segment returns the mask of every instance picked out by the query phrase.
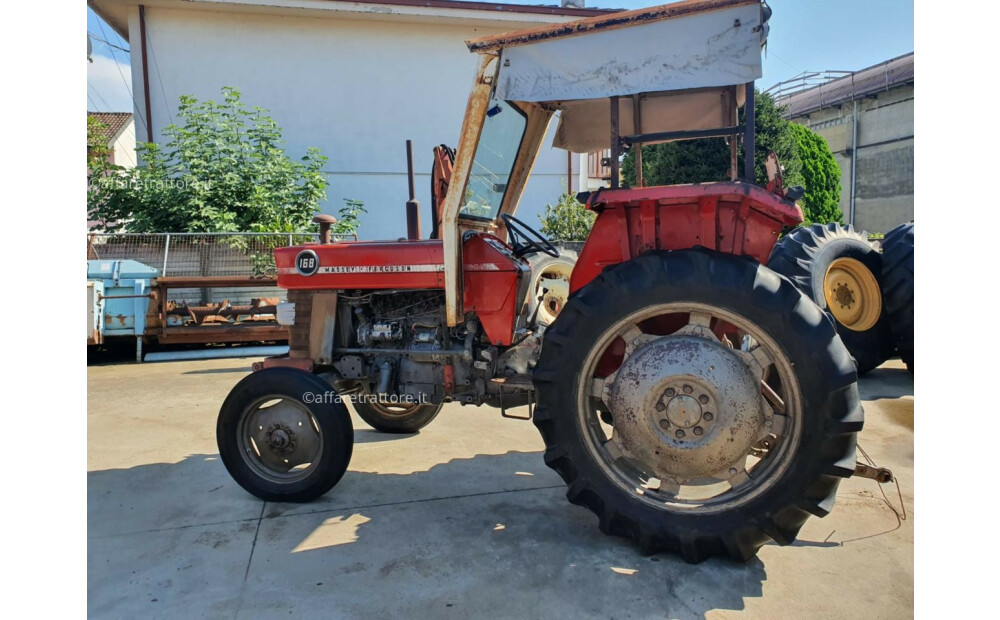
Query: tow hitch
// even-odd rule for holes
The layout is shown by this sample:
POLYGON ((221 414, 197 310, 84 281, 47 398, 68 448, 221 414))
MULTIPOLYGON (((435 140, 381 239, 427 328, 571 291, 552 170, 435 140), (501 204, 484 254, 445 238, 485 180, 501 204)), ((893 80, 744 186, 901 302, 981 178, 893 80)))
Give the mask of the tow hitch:
POLYGON ((857 461, 853 476, 864 478, 871 479, 883 484, 893 482, 894 478, 892 471, 887 468, 870 466, 857 461))

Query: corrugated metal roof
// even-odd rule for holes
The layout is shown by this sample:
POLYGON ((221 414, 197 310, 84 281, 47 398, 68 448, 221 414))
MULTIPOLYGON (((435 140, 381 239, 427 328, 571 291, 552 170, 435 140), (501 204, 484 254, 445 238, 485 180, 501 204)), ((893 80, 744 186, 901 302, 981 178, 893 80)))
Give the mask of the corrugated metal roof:
POLYGON ((683 17, 699 13, 748 4, 759 4, 761 0, 684 0, 680 1, 629 11, 618 12, 602 10, 613 14, 595 16, 575 21, 548 25, 478 38, 466 42, 470 51, 481 53, 493 49, 542 41, 639 24, 683 17))
POLYGON ((776 99, 777 105, 788 106, 783 116, 790 118, 801 116, 828 107, 888 90, 894 87, 914 83, 914 53, 911 52, 814 87, 776 99))

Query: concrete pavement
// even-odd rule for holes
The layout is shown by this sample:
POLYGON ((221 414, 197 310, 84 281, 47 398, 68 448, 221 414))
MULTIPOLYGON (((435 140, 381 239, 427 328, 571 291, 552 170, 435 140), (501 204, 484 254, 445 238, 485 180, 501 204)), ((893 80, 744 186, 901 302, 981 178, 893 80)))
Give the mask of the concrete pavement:
MULTIPOLYGON (((673 555, 642 557, 625 541, 600 534, 594 514, 566 502, 563 481, 541 461, 542 441, 531 423, 503 419, 495 409, 449 406, 419 435, 393 436, 376 433, 355 416, 356 444, 350 469, 335 489, 314 503, 302 505, 264 503, 244 492, 229 476, 218 457, 214 434, 217 410, 231 387, 249 371, 250 359, 88 367, 88 612, 91 617, 135 618, 386 618, 552 618, 687 618, 744 616, 778 618, 901 618, 913 615, 913 382, 896 359, 861 380, 867 418, 859 443, 878 464, 889 467, 898 475, 910 519, 900 522, 873 481, 852 479, 842 483, 835 510, 826 519, 810 519, 793 547, 767 546, 746 566, 715 559, 692 567, 673 555)), ((897 506, 895 486, 882 487, 897 506)))

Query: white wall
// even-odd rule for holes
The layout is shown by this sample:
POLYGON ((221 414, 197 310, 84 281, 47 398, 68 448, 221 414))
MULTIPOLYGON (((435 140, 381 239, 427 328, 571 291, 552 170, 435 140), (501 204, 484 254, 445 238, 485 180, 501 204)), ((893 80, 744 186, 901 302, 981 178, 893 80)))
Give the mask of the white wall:
MULTIPOLYGON (((323 210, 334 214, 346 198, 363 199, 369 212, 362 222, 361 239, 384 239, 405 236, 405 202, 407 198, 405 139, 414 140, 416 179, 424 236, 429 232, 431 150, 437 143, 456 144, 468 95, 476 68, 477 56, 468 52, 464 40, 524 26, 507 23, 493 28, 316 17, 300 17, 182 10, 147 7, 146 18, 149 74, 154 135, 176 115, 176 101, 182 93, 201 98, 219 98, 221 86, 236 86, 246 104, 267 108, 283 130, 287 154, 298 159, 309 145, 319 147, 329 160, 324 169, 331 183, 323 210)), ((551 131, 520 206, 518 217, 535 226, 546 202, 554 203, 566 186, 567 152, 551 148, 551 131)), ((143 115, 141 54, 131 55, 138 115, 143 115)), ((130 38, 139 49, 138 16, 134 10, 130 23, 130 38)))
POLYGON ((112 149, 114 154, 115 164, 123 167, 130 168, 136 166, 136 155, 135 148, 136 144, 135 125, 134 119, 128 123, 112 145, 112 149))

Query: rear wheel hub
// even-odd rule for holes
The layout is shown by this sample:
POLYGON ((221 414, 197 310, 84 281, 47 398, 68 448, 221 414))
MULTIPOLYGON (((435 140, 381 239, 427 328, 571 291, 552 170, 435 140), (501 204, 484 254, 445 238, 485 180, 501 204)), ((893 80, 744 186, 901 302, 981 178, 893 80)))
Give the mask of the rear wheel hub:
POLYGON ((765 405, 761 397, 759 381, 741 356, 723 343, 694 335, 658 337, 639 346, 624 361, 616 373, 608 395, 608 404, 614 413, 616 442, 625 454, 646 464, 661 478, 686 479, 720 474, 745 457, 756 441, 765 422, 765 405))

